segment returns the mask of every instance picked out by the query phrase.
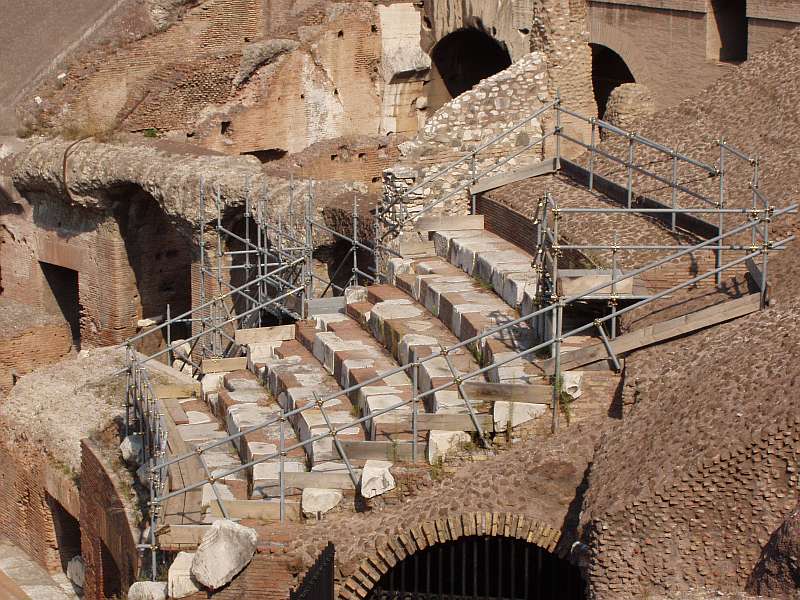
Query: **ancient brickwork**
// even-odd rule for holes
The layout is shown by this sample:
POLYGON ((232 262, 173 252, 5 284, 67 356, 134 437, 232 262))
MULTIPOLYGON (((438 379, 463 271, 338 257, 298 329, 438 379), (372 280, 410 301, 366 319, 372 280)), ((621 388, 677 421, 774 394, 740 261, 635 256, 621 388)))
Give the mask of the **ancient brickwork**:
POLYGON ((2 297, 0 301, 0 324, 4 333, 3 337, 0 341, 0 394, 8 392, 11 388, 15 378, 30 372, 40 367, 56 362, 68 354, 72 348, 72 335, 68 324, 60 316, 50 315, 31 306, 2 297))
POLYGON ((67 466, 57 463, 47 456, 43 448, 20 437, 5 439, 0 445, 0 530, 6 538, 19 547, 30 557, 50 572, 58 572, 65 566, 61 554, 74 540, 59 539, 56 513, 60 510, 75 518, 79 517, 80 505, 79 493, 73 475, 67 466))
POLYGON ((89 440, 83 440, 81 446, 81 551, 86 567, 86 585, 84 592, 86 600, 103 600, 119 590, 124 590, 137 579, 139 571, 138 535, 132 525, 130 510, 122 499, 121 482, 98 446, 89 440))
MULTIPOLYGON (((492 12, 486 27, 494 17, 505 25, 492 29, 499 40, 516 49, 511 55, 518 59, 512 66, 482 81, 445 105, 429 118, 415 139, 401 146, 402 160, 394 167, 386 171, 384 176, 385 204, 393 215, 397 212, 397 201, 409 187, 424 180, 526 118, 561 93, 566 106, 589 117, 596 114, 591 82, 591 57, 586 43, 585 14, 579 3, 537 2, 520 3, 509 15, 492 12), (521 52, 517 46, 522 31, 527 42, 527 52, 521 52), (510 42, 509 26, 515 24, 515 45, 510 42)), ((556 125, 554 115, 550 113, 530 122, 479 154, 474 164, 468 159, 408 199, 405 212, 412 215, 435 199, 468 182, 473 174, 480 174, 537 139, 556 125)), ((456 28, 480 22, 486 7, 443 2, 434 4, 434 11, 428 18, 435 24, 426 39, 431 44, 456 28)), ((551 139, 506 163, 492 174, 516 168, 555 153, 555 145, 551 139)), ((443 213, 466 214, 470 209, 469 197, 465 190, 437 207, 430 214, 443 213)), ((588 142, 590 134, 589 125, 565 116, 561 124, 569 135, 588 142)), ((565 156, 573 156, 580 150, 565 142, 561 149, 565 156)))
POLYGON ((588 18, 590 30, 590 42, 608 47, 622 57, 637 83, 644 84, 652 91, 657 108, 664 108, 700 91, 710 83, 733 68, 733 64, 709 60, 707 56, 707 18, 705 2, 685 2, 682 10, 664 9, 635 2, 622 4, 614 1, 598 0, 588 0, 588 18))
POLYGON ((588 574, 594 598, 635 598, 651 589, 672 590, 708 585, 731 590, 743 588, 770 535, 797 503, 798 470, 797 461, 800 450, 800 431, 796 417, 789 418, 759 430, 751 439, 728 448, 721 448, 711 457, 689 466, 679 478, 663 486, 655 486, 625 503, 619 512, 588 523, 588 540, 593 558, 588 574))

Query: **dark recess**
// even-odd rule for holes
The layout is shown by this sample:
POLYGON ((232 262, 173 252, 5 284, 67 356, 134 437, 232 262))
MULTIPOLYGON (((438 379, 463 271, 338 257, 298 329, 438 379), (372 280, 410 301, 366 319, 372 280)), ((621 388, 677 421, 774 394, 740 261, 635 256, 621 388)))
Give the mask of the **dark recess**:
POLYGON ((484 32, 474 29, 460 29, 446 36, 433 48, 432 59, 445 84, 450 95, 454 98, 475 86, 480 81, 505 69, 511 65, 510 55, 503 45, 484 32))
POLYGON ((624 60, 617 53, 605 46, 594 44, 590 44, 592 52, 592 76, 594 92, 600 118, 604 117, 609 97, 614 88, 625 83, 636 83, 633 75, 624 60))

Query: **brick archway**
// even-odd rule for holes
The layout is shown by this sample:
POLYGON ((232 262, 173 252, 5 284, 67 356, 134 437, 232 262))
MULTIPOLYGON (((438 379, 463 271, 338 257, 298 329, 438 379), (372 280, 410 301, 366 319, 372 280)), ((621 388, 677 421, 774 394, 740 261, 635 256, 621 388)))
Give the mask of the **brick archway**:
POLYGON ((390 538, 360 560, 354 573, 339 584, 338 597, 348 600, 360 600, 367 596, 384 574, 404 559, 419 551, 436 545, 470 536, 485 536, 515 538, 526 541, 554 553, 561 536, 561 530, 546 523, 521 514, 494 512, 468 512, 462 514, 422 523, 390 538))
POLYGON ((591 29, 589 43, 607 47, 619 55, 626 63, 637 82, 647 85, 650 81, 650 71, 646 59, 642 56, 637 47, 623 31, 605 23, 592 20, 590 24, 591 29))

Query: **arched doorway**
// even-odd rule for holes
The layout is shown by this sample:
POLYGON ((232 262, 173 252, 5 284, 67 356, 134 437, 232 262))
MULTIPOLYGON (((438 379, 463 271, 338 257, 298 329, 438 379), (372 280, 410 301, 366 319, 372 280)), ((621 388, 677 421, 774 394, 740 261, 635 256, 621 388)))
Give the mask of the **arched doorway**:
POLYGON ((441 39, 434 47, 431 53, 432 63, 431 79, 426 84, 426 93, 430 107, 434 111, 450 100, 469 90, 482 80, 511 66, 511 58, 505 45, 481 30, 466 28, 457 30, 441 39))
POLYGON ((590 44, 592 52, 592 79, 594 92, 598 110, 598 115, 603 119, 611 92, 617 87, 625 83, 635 83, 634 76, 622 57, 613 50, 600 44, 590 44))
POLYGON ((518 538, 472 535, 428 547, 400 561, 380 578, 369 597, 373 600, 421 600, 436 597, 484 599, 488 598, 546 600, 582 600, 585 596, 585 587, 578 567, 539 546, 518 538))

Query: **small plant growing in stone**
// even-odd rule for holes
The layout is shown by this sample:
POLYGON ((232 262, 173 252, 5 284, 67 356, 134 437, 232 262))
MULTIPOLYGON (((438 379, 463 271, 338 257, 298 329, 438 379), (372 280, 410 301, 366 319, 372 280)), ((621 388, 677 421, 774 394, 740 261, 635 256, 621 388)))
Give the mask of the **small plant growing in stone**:
POLYGON ((560 412, 564 415, 567 426, 570 426, 573 411, 572 406, 574 399, 567 392, 564 388, 564 383, 563 376, 560 375, 554 383, 556 392, 555 396, 558 400, 559 408, 560 412))
POLYGON ((443 480, 445 475, 444 464, 444 459, 440 455, 432 465, 431 463, 430 471, 431 479, 435 481, 439 481, 443 480))
POLYGON ((148 128, 143 131, 143 136, 147 138, 157 138, 159 137, 158 132, 155 128, 148 128))

